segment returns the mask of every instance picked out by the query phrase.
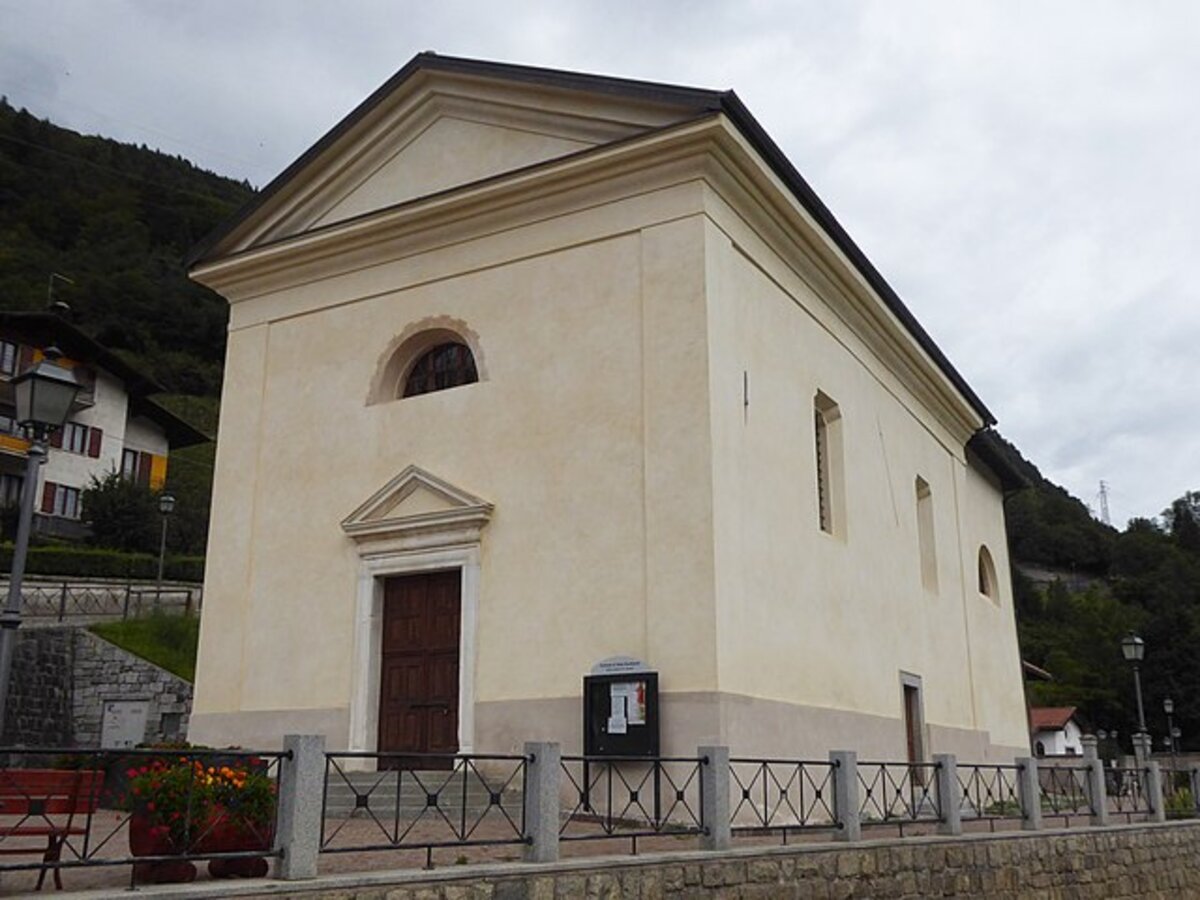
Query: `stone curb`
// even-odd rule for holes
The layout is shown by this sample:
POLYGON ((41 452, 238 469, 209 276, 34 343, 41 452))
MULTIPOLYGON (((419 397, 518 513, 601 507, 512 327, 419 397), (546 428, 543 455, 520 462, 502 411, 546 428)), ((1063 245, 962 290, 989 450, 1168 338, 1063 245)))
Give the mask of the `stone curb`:
POLYGON ((212 900, 229 897, 264 898, 390 887, 400 888, 473 882, 485 879, 524 878, 688 864, 718 863, 826 853, 849 853, 882 848, 974 844, 991 842, 1040 841, 1055 838, 1158 831, 1200 827, 1200 820, 1159 823, 1147 822, 1099 827, 1046 829, 1035 834, 1021 831, 989 833, 971 833, 955 836, 930 835, 899 838, 868 839, 852 844, 828 842, 768 847, 738 847, 722 852, 690 851, 621 856, 584 857, 551 863, 493 863, 453 867, 439 870, 403 869, 326 875, 300 881, 257 880, 245 882, 227 881, 196 884, 139 887, 134 895, 127 889, 71 892, 71 900, 94 900, 136 897, 140 900, 212 900))

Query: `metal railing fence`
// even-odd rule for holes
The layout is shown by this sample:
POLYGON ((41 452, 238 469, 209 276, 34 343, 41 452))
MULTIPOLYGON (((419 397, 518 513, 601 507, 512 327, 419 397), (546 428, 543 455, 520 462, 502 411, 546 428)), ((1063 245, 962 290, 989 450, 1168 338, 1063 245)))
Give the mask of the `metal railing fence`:
POLYGON ((432 867, 435 848, 528 844, 523 803, 529 758, 523 755, 337 752, 326 754, 320 846, 321 853, 338 853, 395 850, 424 850, 427 867, 432 867), (351 801, 339 807, 338 799, 351 801))
POLYGON ((1008 820, 1020 820, 1026 817, 1022 807, 1019 785, 1019 778, 1023 768, 1019 765, 979 764, 959 764, 955 769, 961 795, 959 809, 962 820, 988 821, 990 830, 994 831, 997 822, 1008 820))
POLYGON ((1070 827, 1071 818, 1095 817, 1099 812, 1089 776, 1090 769, 1086 766, 1067 767, 1058 766, 1049 768, 1038 768, 1038 799, 1042 816, 1048 818, 1062 818, 1064 826, 1070 827))
POLYGON ((22 585, 22 614, 28 625, 69 622, 77 619, 96 620, 138 617, 155 610, 171 614, 191 614, 200 612, 202 588, 197 585, 164 584, 160 591, 155 585, 135 584, 106 584, 90 582, 56 582, 34 581, 22 585))
POLYGON ((857 768, 860 792, 859 816, 863 825, 888 824, 902 827, 918 823, 939 823, 943 818, 941 803, 935 785, 940 763, 859 762, 857 768))
POLYGON ((1199 817, 1191 769, 1180 766, 1175 767, 1163 766, 1161 772, 1163 799, 1163 807, 1166 819, 1188 819, 1199 817))
POLYGON ((561 769, 569 805, 561 819, 559 838, 562 842, 620 838, 630 840, 632 852, 636 855, 638 838, 662 835, 696 835, 704 832, 701 768, 708 761, 702 757, 592 757, 563 755, 561 769))
POLYGON ((836 764, 828 760, 792 760, 749 758, 730 758, 731 800, 731 825, 733 833, 778 833, 785 844, 789 833, 808 830, 836 830, 838 826, 835 804, 834 780, 836 764))

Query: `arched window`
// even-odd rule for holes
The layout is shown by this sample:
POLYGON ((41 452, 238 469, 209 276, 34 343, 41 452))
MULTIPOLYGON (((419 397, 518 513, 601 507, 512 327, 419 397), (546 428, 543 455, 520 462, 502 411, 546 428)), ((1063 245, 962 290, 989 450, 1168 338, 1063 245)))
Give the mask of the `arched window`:
POLYGON ((978 555, 978 589, 980 593, 994 601, 998 601, 996 570, 990 552, 986 546, 981 545, 978 555))
POLYGON ((477 382, 478 376, 474 359, 470 349, 461 342, 452 341, 438 344, 425 352, 416 359, 408 371, 404 381, 402 396, 409 397, 477 382))
POLYGON ((1036 756, 1040 758, 1045 757, 1046 753, 1045 745, 1043 741, 1037 741, 1035 746, 1035 750, 1036 756))

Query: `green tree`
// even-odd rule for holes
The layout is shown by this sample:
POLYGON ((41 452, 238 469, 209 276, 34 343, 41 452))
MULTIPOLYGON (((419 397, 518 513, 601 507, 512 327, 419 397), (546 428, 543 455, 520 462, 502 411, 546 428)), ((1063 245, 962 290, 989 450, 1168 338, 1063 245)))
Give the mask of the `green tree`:
POLYGON ((157 504, 157 495, 146 487, 124 478, 115 469, 101 478, 93 477, 89 485, 82 493, 83 518, 90 524, 92 531, 91 542, 99 546, 129 551, 158 552, 160 520, 157 504))

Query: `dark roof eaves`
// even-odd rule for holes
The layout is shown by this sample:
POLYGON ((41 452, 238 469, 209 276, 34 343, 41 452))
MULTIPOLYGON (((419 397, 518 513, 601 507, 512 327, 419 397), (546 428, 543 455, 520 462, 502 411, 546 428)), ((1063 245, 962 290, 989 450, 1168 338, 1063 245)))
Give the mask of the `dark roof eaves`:
POLYGON ((993 428, 987 427, 979 430, 967 441, 966 449, 972 454, 997 477, 1005 494, 1010 494, 1032 486, 1027 477, 1013 465, 1004 451, 998 434, 993 428))
POLYGON ((165 392, 165 387, 127 363, 118 356, 57 314, 37 311, 0 311, 0 321, 7 321, 31 323, 35 327, 41 327, 51 334, 51 342, 59 345, 66 356, 85 355, 102 368, 121 378, 130 394, 147 394, 165 392), (74 354, 69 350, 72 346, 84 348, 85 354, 74 354))
POLYGON ((206 434, 148 397, 142 396, 131 398, 131 404, 135 413, 151 420, 161 427, 166 435, 172 450, 213 441, 211 436, 206 434))

